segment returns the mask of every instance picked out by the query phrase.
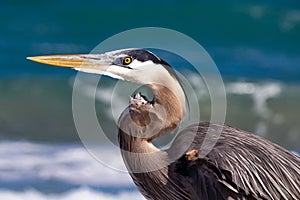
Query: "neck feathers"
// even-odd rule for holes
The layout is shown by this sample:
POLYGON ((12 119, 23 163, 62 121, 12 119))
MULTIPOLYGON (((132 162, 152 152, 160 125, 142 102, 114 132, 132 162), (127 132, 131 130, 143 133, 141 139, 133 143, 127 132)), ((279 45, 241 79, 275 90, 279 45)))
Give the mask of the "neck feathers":
POLYGON ((154 149, 141 149, 140 147, 149 146, 142 141, 148 142, 149 145, 153 139, 176 129, 181 122, 185 113, 185 95, 181 86, 177 79, 169 73, 162 73, 157 75, 155 83, 147 83, 146 85, 152 89, 154 93, 154 98, 152 103, 143 101, 143 99, 135 98, 131 101, 130 105, 122 114, 119 120, 119 141, 122 149, 130 151, 139 152, 151 151, 154 149), (138 147, 138 149, 133 149, 138 147))
POLYGON ((167 131, 171 131, 173 130, 180 124, 185 113, 185 97, 182 89, 179 83, 177 82, 173 83, 174 84, 170 86, 160 85, 152 85, 151 88, 153 89, 154 93, 154 107, 159 107, 156 109, 161 111, 156 113, 158 113, 163 112, 165 121, 164 122, 164 127, 162 131, 166 132, 167 131))

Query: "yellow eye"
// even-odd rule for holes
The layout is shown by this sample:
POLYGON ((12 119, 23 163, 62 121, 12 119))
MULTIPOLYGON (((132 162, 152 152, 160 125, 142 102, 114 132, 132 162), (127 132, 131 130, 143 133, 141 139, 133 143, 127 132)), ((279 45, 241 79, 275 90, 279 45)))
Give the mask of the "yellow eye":
POLYGON ((123 64, 126 65, 130 64, 132 62, 132 58, 130 57, 125 57, 123 60, 123 64))

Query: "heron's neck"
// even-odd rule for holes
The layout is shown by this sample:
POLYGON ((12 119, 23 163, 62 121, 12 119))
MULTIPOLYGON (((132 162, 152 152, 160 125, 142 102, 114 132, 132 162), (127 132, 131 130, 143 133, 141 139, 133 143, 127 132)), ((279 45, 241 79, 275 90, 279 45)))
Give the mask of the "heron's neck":
POLYGON ((165 120, 163 123, 163 127, 160 134, 156 135, 158 136, 166 132, 174 130, 179 125, 183 118, 185 113, 185 96, 183 91, 179 83, 174 81, 173 83, 171 82, 167 85, 162 85, 154 84, 150 86, 154 92, 154 109, 156 109, 156 114, 160 113, 165 120))
POLYGON ((134 152, 151 152, 159 150, 150 142, 155 138, 172 131, 178 127, 182 120, 185 113, 185 95, 181 86, 177 79, 169 75, 168 76, 162 77, 158 83, 146 84, 154 91, 154 103, 147 103, 141 102, 137 99, 123 112, 119 120, 119 139, 120 145, 123 150, 134 152))

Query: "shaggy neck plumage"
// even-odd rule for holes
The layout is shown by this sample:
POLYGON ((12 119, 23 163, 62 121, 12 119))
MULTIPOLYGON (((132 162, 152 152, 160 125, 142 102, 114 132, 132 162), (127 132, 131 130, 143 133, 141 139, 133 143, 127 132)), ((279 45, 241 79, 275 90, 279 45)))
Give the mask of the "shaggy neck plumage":
POLYGON ((181 122, 185 112, 185 95, 178 81, 174 77, 170 76, 164 79, 165 80, 163 84, 146 84, 153 90, 154 96, 153 102, 151 103, 139 105, 131 104, 122 114, 119 121, 119 140, 121 148, 126 151, 143 152, 152 151, 156 148, 150 143, 153 139, 173 130, 176 129, 181 122))

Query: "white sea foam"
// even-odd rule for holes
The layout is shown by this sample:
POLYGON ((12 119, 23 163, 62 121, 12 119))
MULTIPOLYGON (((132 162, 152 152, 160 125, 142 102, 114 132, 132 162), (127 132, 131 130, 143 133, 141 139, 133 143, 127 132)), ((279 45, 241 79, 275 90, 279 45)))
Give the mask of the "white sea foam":
POLYGON ((273 82, 267 83, 263 83, 259 84, 250 82, 235 82, 227 85, 227 92, 237 94, 247 94, 252 95, 254 102, 254 110, 259 114, 262 116, 267 117, 271 114, 269 108, 268 110, 267 105, 266 103, 268 99, 273 98, 279 95, 281 91, 282 86, 278 83, 273 82))
POLYGON ((96 200, 94 199, 103 200, 128 200, 126 199, 135 200, 139 200, 144 199, 142 195, 140 193, 136 192, 124 192, 116 194, 109 194, 92 190, 88 188, 78 188, 80 189, 73 190, 60 194, 44 194, 39 192, 35 190, 18 191, 4 190, 0 190, 0 199, 7 200, 29 200, 27 199, 34 200, 76 200, 80 199, 89 200, 96 200))
MULTIPOLYGON (((0 180, 10 182, 32 180, 54 180, 66 182, 71 184, 84 185, 109 186, 119 186, 134 187, 131 179, 127 173, 122 173, 106 166, 97 161, 87 152, 83 146, 78 144, 76 145, 58 145, 40 144, 21 141, 22 142, 2 141, 0 144, 0 180)), ((121 156, 111 148, 107 147, 99 147, 102 152, 106 152, 105 164, 113 166, 118 166, 125 169, 121 156)))
POLYGON ((254 103, 253 108, 253 109, 261 119, 257 125, 256 124, 256 128, 255 132, 260 135, 264 137, 268 130, 267 124, 266 126, 265 120, 267 120, 272 117, 274 122, 275 121, 279 122, 283 120, 281 116, 278 114, 273 113, 268 107, 267 102, 270 98, 274 98, 281 94, 282 88, 281 84, 274 82, 261 83, 243 82, 235 82, 233 83, 229 83, 226 88, 227 88, 227 92, 230 93, 242 95, 251 95, 252 98, 254 103))

